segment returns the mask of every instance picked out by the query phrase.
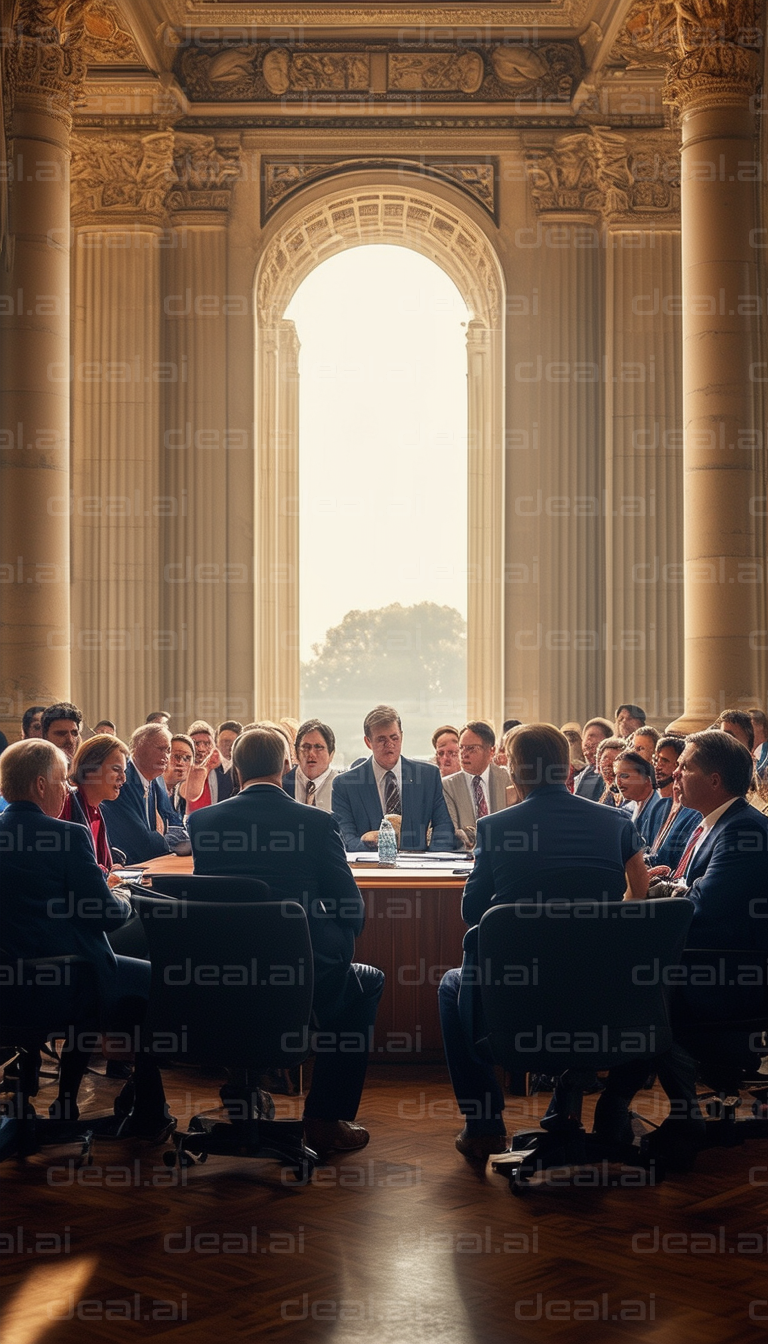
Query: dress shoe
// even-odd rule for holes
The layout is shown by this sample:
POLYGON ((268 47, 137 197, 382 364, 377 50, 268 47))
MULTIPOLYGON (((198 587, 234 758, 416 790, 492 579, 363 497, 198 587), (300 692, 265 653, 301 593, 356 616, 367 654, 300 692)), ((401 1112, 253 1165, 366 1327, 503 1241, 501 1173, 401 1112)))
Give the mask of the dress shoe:
POLYGON ((323 1161, 330 1152, 348 1152, 361 1149, 368 1144, 370 1135, 364 1127, 351 1121, 339 1120, 328 1120, 311 1117, 304 1117, 304 1133, 307 1146, 316 1152, 323 1161))
POLYGON ((159 1144, 165 1142, 177 1128, 177 1119, 172 1116, 161 1116, 154 1118, 147 1118, 137 1117, 133 1112, 117 1130, 117 1138, 131 1138, 147 1142, 151 1144, 159 1144))
POLYGON ((231 1122, 259 1119, 272 1120, 275 1116, 275 1108, 273 1099, 269 1092, 257 1087, 246 1092, 238 1084, 224 1083, 220 1089, 219 1094, 231 1122))
POLYGON ((491 1155, 502 1153, 507 1149, 507 1139, 505 1133, 485 1134, 473 1134, 465 1127, 455 1139, 455 1146, 459 1152, 469 1160, 485 1163, 491 1155))

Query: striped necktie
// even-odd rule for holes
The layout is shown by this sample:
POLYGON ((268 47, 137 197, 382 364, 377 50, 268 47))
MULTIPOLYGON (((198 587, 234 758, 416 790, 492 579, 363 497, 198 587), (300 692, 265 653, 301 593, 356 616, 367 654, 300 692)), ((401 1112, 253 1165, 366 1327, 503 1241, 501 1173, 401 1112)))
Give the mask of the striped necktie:
POLYGON ((401 798, 394 772, 390 770, 386 772, 384 777, 385 793, 385 815, 401 815, 401 798))
POLYGON ((307 805, 316 806, 316 796, 315 798, 316 789, 315 782, 311 780, 307 782, 306 791, 306 796, 305 801, 307 805))

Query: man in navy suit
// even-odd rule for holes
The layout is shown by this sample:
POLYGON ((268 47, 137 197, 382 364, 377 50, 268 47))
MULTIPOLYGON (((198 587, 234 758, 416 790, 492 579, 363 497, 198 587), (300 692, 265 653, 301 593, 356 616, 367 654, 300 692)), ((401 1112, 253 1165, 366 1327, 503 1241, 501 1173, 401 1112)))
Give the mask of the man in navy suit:
MULTIPOLYGON (((9 804, 0 818, 0 883, 3 916, 2 947, 9 960, 71 954, 85 958, 95 970, 96 998, 87 1002, 74 986, 66 1008, 74 1039, 63 1052, 58 1105, 66 1118, 77 1119, 76 1093, 88 1059, 76 1042, 84 1018, 93 1018, 108 1029, 131 1034, 142 1018, 150 984, 150 963, 114 954, 106 935, 122 925, 132 914, 129 900, 109 887, 95 857, 92 841, 84 826, 57 819, 66 795, 67 757, 49 741, 32 739, 14 744, 0 758, 0 787, 9 804)), ((170 1129, 159 1071, 150 1054, 136 1052, 136 1100, 131 1129, 139 1135, 158 1138, 170 1129)))
POLYGON ((439 770, 434 766, 401 757, 402 735, 401 721, 395 709, 380 704, 368 714, 364 722, 364 738, 373 757, 359 766, 339 775, 334 782, 333 807, 347 851, 356 852, 377 847, 379 826, 385 814, 392 820, 398 839, 398 848, 405 851, 450 851, 456 847, 456 835, 445 802, 439 770))
MULTIPOLYGON (((521 885, 548 870, 606 865, 609 886, 622 894, 626 881, 635 898, 644 897, 648 884, 642 841, 632 822, 621 812, 570 794, 565 786, 570 764, 569 742, 559 730, 545 723, 519 727, 509 741, 510 775, 524 801, 478 821, 475 866, 466 883, 461 913, 470 930, 465 937, 464 967, 447 971, 439 987, 440 1016, 447 1062, 458 1104, 467 1122, 455 1141, 458 1151, 470 1161, 481 1161, 505 1149, 504 1103, 493 1065, 479 1056, 474 1044, 474 1011, 467 1011, 477 993, 472 950, 475 928, 490 906, 516 901, 521 885)), ((572 1108, 577 1110, 581 1089, 578 1077, 556 1099, 548 1114, 548 1127, 560 1127, 569 1122, 572 1108)), ((639 1083, 632 1078, 627 1086, 619 1071, 612 1071, 611 1088, 618 1094, 632 1096, 639 1083)), ((612 889, 611 899, 621 899, 612 889)))
POLYGON ((170 852, 182 852, 186 844, 186 833, 181 819, 172 806, 162 778, 170 758, 172 734, 161 724, 146 724, 135 730, 130 741, 131 755, 126 768, 126 780, 117 799, 102 804, 110 847, 124 852, 128 864, 139 863, 170 852))
POLYGON ((319 1032, 312 1083, 305 1105, 304 1120, 307 1143, 324 1157, 332 1151, 349 1151, 365 1146, 370 1135, 355 1120, 365 1079, 370 1036, 384 982, 381 970, 353 962, 355 938, 364 928, 364 902, 352 876, 334 816, 322 809, 296 802, 281 787, 287 739, 278 730, 259 728, 243 732, 233 747, 233 760, 242 784, 239 794, 216 805, 193 813, 188 822, 196 874, 255 877, 269 883, 273 899, 298 901, 306 909, 312 945, 315 982, 313 1013, 319 1032))

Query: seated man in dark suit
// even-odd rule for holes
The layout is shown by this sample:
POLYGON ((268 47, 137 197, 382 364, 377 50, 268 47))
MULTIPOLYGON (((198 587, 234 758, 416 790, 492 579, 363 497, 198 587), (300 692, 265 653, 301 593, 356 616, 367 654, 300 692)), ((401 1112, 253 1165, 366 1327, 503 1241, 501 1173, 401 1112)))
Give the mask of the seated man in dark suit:
POLYGON ((170 852, 189 852, 186 833, 181 819, 172 806, 162 778, 170 759, 171 735, 167 728, 159 724, 146 724, 135 730, 130 741, 130 757, 126 770, 126 780, 117 799, 102 804, 110 847, 124 852, 128 864, 139 863, 170 852))
POLYGON ((297 900, 306 909, 312 943, 315 984, 313 1011, 319 1033, 312 1083, 305 1105, 304 1120, 307 1143, 323 1157, 334 1151, 349 1151, 365 1146, 370 1136, 355 1120, 365 1079, 370 1036, 384 982, 381 970, 353 962, 355 936, 363 930, 364 902, 352 876, 334 817, 321 809, 296 802, 281 787, 287 747, 286 739, 278 730, 259 728, 244 731, 233 747, 234 766, 241 782, 240 792, 228 800, 193 814, 188 821, 196 874, 255 877, 268 883, 275 899, 297 900))
MULTIPOLYGON (((0 887, 3 917, 2 948, 11 959, 72 954, 84 957, 94 968, 98 1002, 87 1004, 87 1016, 97 1018, 106 1029, 131 1034, 142 1020, 150 985, 150 963, 114 954, 106 936, 130 918, 130 901, 109 886, 97 862, 90 836, 84 826, 57 819, 66 793, 67 757, 50 742, 33 739, 12 745, 0 758, 0 788, 10 804, 0 817, 0 887)), ((173 1125, 165 1111, 165 1101, 158 1067, 150 1055, 137 1051, 135 1067, 136 1096, 131 1130, 139 1136, 163 1138, 173 1125)), ((64 1051, 58 1103, 62 1118, 77 1119, 76 1089, 87 1064, 87 1055, 75 1047, 69 1060, 64 1051)), ((86 1007, 72 992, 72 1036, 77 1040, 78 1015, 86 1007)))
MULTIPOLYGON (((643 860, 643 843, 631 821, 619 812, 570 794, 565 784, 569 770, 569 741, 552 725, 536 724, 519 727, 507 740, 511 777, 524 801, 478 821, 476 864, 466 883, 461 914, 472 930, 491 906, 516 900, 518 884, 552 869, 601 865, 613 870, 619 887, 626 881, 634 897, 644 897, 649 878, 643 860)), ((491 1154, 505 1150, 504 1101, 492 1064, 479 1057, 458 1004, 463 968, 446 972, 439 989, 441 1023, 447 1061, 458 1104, 467 1121, 455 1145, 468 1160, 485 1160, 491 1154)), ((558 1101, 558 1108, 569 1113, 570 1097, 558 1101)), ((474 980, 468 970, 466 991, 474 980)), ((630 1097, 639 1084, 633 1081, 630 1097)), ((613 1087, 621 1086, 617 1075, 613 1087)))
POLYGON ((457 846, 455 832, 445 803, 440 772, 435 766, 401 757, 402 725, 396 710, 380 704, 368 714, 364 722, 365 742, 373 758, 338 776, 334 782, 333 807, 347 851, 354 852, 376 848, 381 821, 385 815, 393 822, 400 850, 408 851, 451 851, 457 846))

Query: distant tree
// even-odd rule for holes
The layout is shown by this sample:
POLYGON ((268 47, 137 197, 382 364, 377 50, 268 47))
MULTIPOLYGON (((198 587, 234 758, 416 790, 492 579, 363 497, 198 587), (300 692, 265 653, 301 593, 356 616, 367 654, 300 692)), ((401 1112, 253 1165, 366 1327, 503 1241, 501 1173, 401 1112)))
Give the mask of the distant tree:
POLYGON ((398 702, 441 699, 464 700, 466 693, 466 622, 457 609, 423 601, 408 608, 396 603, 379 609, 348 612, 339 625, 327 630, 324 643, 313 645, 313 658, 302 666, 302 691, 307 704, 348 698, 371 705, 383 701, 398 706, 398 702))

